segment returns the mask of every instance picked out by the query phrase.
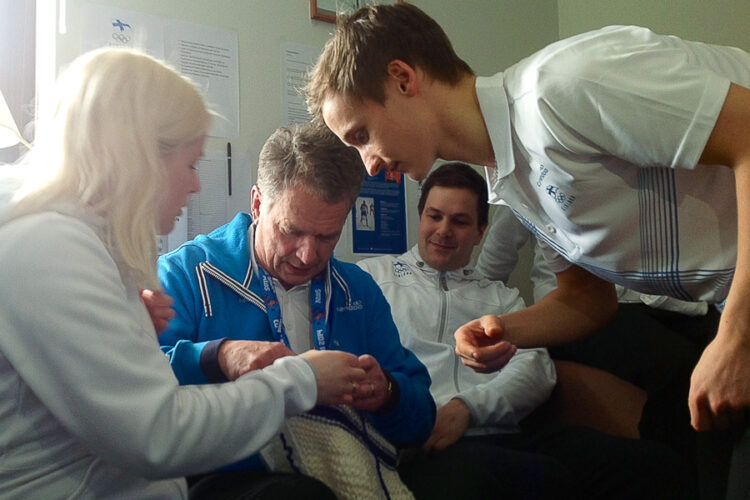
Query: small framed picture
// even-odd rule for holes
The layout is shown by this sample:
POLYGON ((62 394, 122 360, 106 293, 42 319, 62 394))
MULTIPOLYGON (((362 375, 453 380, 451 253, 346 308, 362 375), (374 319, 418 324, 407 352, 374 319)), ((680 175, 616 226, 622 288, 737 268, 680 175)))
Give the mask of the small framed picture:
POLYGON ((337 13, 350 13, 365 5, 376 4, 402 3, 403 0, 316 0, 310 0, 310 18, 318 20, 333 23, 335 23, 337 13))

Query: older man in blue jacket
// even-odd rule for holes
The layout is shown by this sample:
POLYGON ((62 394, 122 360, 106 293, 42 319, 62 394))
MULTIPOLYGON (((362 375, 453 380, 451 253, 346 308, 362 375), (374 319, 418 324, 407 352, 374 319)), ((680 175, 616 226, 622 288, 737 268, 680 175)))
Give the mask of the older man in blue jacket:
MULTIPOLYGON (((251 214, 240 213, 231 222, 207 235, 201 235, 159 259, 159 276, 166 293, 174 298, 175 316, 158 338, 182 384, 219 383, 271 364, 276 358, 315 349, 344 351, 358 355, 357 361, 367 377, 352 383, 353 407, 366 411, 374 427, 393 443, 421 443, 430 435, 435 419, 435 405, 429 391, 430 379, 426 369, 411 352, 402 346, 387 301, 371 277, 356 266, 331 257, 365 174, 358 155, 326 130, 305 125, 279 129, 267 141, 260 154, 257 184, 251 189, 251 214)), ((252 469, 263 468, 257 455, 240 465, 252 469)))

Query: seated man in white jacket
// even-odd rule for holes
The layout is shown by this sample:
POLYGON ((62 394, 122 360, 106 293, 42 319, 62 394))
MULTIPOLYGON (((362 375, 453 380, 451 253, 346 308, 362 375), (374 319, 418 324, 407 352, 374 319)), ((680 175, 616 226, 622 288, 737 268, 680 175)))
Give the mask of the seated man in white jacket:
POLYGON ((400 256, 383 256, 360 261, 359 266, 371 273, 389 301, 404 346, 412 350, 428 369, 433 382, 430 389, 438 407, 435 429, 423 448, 424 455, 415 459, 409 473, 427 483, 449 472, 455 464, 481 456, 486 467, 476 468, 454 492, 436 491, 436 496, 445 498, 457 495, 474 498, 491 497, 501 492, 504 498, 663 498, 681 491, 679 498, 690 498, 693 494, 681 458, 657 443, 612 437, 589 429, 568 427, 527 430, 521 429, 521 421, 548 398, 556 382, 554 365, 545 349, 518 349, 502 371, 483 375, 463 365, 455 353, 454 330, 465 322, 487 313, 502 314, 525 308, 518 291, 484 278, 471 267, 472 250, 481 240, 488 223, 487 191, 484 179, 470 165, 451 163, 439 167, 424 183, 418 207, 420 218, 417 247, 400 256))

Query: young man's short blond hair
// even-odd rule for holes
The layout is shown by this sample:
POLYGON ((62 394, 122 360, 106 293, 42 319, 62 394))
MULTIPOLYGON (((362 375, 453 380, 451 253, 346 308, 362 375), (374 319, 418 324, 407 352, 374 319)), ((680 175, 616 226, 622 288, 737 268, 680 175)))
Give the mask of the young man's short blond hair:
POLYGON ((356 99, 368 99, 381 104, 385 101, 384 82, 387 76, 387 65, 394 60, 400 60, 423 71, 432 78, 452 85, 457 83, 463 76, 474 74, 469 65, 457 56, 446 34, 436 22, 417 7, 407 3, 365 6, 348 16, 339 16, 333 38, 327 42, 304 90, 309 111, 317 121, 321 119, 321 108, 325 100, 332 95, 341 95, 356 99))

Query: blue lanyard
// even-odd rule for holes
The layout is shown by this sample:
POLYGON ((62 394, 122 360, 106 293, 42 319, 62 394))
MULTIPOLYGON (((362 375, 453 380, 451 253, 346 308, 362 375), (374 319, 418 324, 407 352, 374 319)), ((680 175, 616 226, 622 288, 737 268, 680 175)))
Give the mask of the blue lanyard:
MULTIPOLYGON (((327 338, 326 296, 325 289, 326 282, 325 273, 323 277, 311 279, 310 298, 311 318, 313 333, 313 338, 316 350, 326 350, 327 338)), ((263 291, 263 299, 265 304, 270 325, 278 340, 291 349, 281 316, 281 310, 272 279, 258 264, 257 268, 263 291)))

